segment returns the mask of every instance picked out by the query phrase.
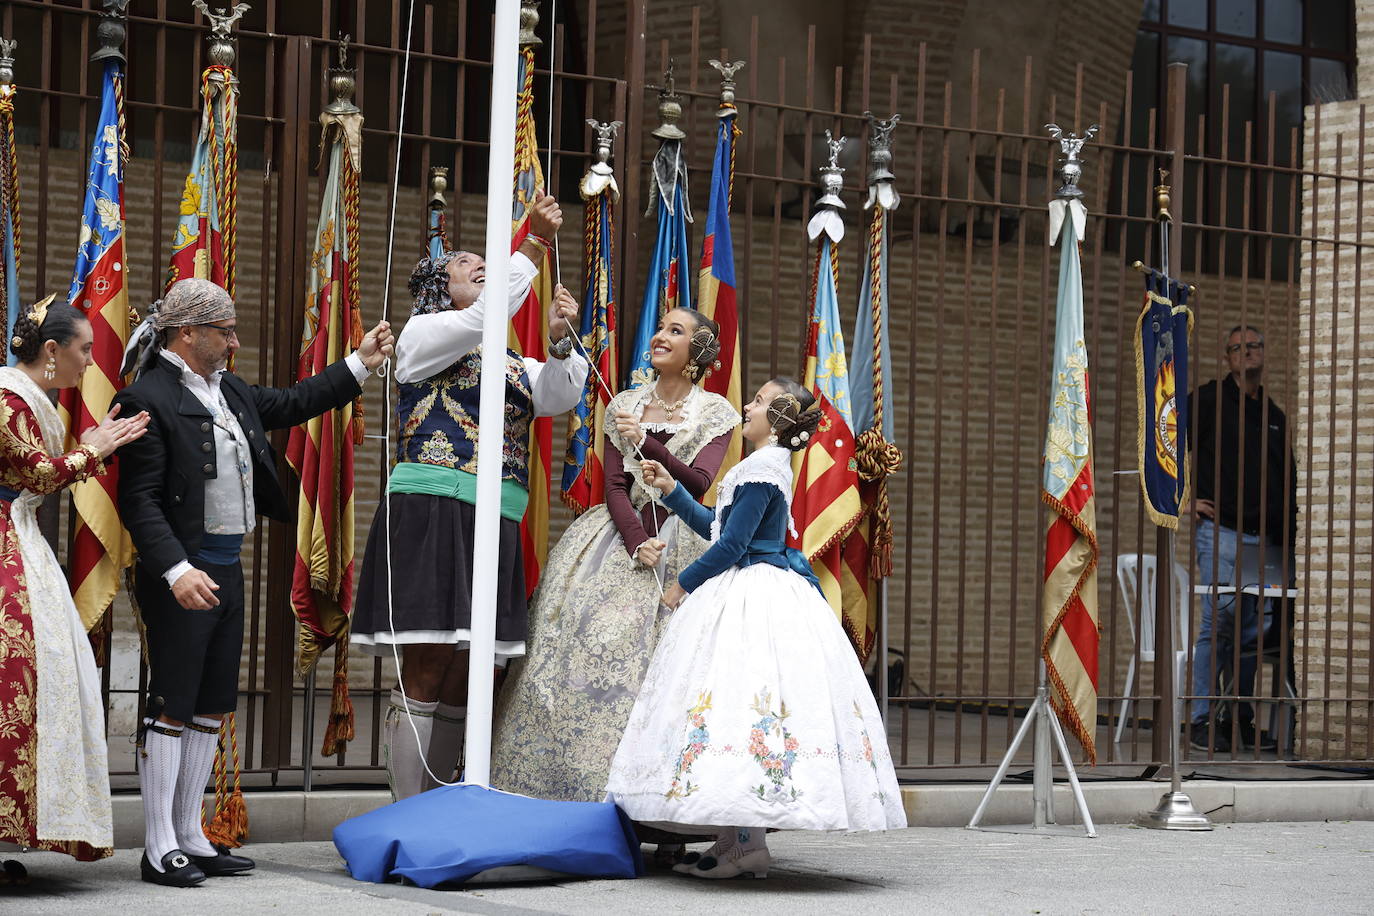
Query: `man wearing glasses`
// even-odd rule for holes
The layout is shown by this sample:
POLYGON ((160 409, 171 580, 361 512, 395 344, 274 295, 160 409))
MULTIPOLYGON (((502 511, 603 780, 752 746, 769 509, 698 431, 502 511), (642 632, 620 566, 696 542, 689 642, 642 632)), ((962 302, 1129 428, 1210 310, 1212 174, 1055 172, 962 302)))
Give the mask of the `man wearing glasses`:
MULTIPOLYGON (((1274 565, 1292 572, 1292 549, 1296 528, 1296 476, 1285 415, 1262 388, 1266 341, 1258 328, 1248 325, 1232 328, 1223 347, 1229 375, 1201 386, 1193 394, 1190 415, 1196 424, 1193 510, 1196 518, 1197 575, 1199 583, 1234 586, 1287 584, 1276 582, 1237 582, 1237 565, 1260 571, 1257 578, 1271 578, 1274 565), (1275 555, 1288 561, 1272 562, 1275 555)), ((1231 665, 1237 631, 1234 593, 1202 597, 1202 617, 1193 655, 1193 695, 1216 696, 1217 673, 1231 665)), ((1239 638, 1243 658, 1235 682, 1237 696, 1252 695, 1256 665, 1253 654, 1259 646, 1260 602, 1255 595, 1241 595, 1239 638)), ((1226 753, 1232 749, 1230 728, 1209 728, 1210 700, 1192 700, 1188 739, 1194 748, 1226 753)), ((1262 749, 1273 749, 1273 738, 1257 736, 1250 704, 1240 704, 1236 715, 1241 746, 1253 747, 1258 737, 1262 749)), ((1274 649, 1280 639, 1276 602, 1266 601, 1264 647, 1274 649)))
POLYGON ((225 289, 205 279, 186 279, 175 283, 151 316, 152 348, 136 381, 114 397, 127 417, 146 409, 152 420, 137 448, 120 449, 119 509, 138 553, 133 593, 145 628, 150 673, 147 708, 140 733, 138 761, 146 831, 142 878, 152 883, 184 887, 253 868, 253 861, 212 847, 201 829, 201 800, 212 768, 222 717, 236 708, 244 622, 244 584, 239 549, 260 515, 288 521, 292 508, 279 481, 267 431, 293 426, 356 399, 368 374, 393 352, 394 337, 385 321, 367 333, 357 351, 289 389, 250 386, 225 368, 239 345, 234 303, 225 289))

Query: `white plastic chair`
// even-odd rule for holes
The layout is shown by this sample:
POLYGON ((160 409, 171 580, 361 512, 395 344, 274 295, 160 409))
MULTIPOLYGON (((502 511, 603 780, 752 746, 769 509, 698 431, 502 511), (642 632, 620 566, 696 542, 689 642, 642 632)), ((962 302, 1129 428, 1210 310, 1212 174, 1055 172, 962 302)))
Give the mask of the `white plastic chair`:
MULTIPOLYGON (((1117 557, 1116 578, 1128 619, 1130 635, 1134 641, 1136 631, 1135 610, 1141 608, 1139 653, 1132 653, 1122 693, 1124 697, 1114 737, 1116 744, 1121 741, 1128 721, 1138 662, 1153 663, 1155 658, 1155 629, 1156 559, 1154 555, 1125 554, 1117 557)), ((1187 569, 1174 561, 1172 585, 1173 597, 1172 608, 1175 625, 1174 644, 1174 694, 1176 701, 1185 675, 1189 642, 1191 635, 1189 620, 1189 586, 1187 569)))

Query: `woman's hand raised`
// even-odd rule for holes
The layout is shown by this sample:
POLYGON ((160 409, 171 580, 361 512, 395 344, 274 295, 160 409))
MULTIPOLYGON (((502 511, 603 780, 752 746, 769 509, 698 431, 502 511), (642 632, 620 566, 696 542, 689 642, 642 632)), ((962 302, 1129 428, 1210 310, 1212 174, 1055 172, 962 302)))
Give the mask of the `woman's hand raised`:
POLYGON ((150 417, 144 410, 132 418, 119 419, 120 405, 115 405, 98 425, 89 428, 80 436, 80 443, 95 448, 102 459, 108 457, 118 448, 141 437, 145 433, 150 417))

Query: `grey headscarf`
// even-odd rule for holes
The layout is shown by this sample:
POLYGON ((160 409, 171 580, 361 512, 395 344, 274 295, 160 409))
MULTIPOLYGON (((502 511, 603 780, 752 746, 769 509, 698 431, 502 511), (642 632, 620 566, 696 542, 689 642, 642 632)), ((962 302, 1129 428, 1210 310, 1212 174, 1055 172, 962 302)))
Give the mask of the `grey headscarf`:
POLYGON ((197 278, 186 278, 175 283, 162 299, 151 304, 146 318, 132 333, 125 351, 121 375, 134 371, 136 376, 149 366, 160 348, 160 332, 165 329, 206 324, 236 317, 234 301, 224 288, 208 280, 197 278))

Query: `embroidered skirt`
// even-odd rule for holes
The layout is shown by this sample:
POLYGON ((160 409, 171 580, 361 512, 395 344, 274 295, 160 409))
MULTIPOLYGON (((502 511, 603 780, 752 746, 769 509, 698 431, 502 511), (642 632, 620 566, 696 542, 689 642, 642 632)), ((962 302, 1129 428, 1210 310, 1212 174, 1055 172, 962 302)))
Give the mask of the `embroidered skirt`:
MULTIPOLYGON (((369 535, 359 579, 352 625, 351 645, 373 655, 390 655, 392 644, 448 643, 462 649, 470 642, 472 559, 475 507, 468 503, 441 496, 389 493, 391 542, 390 571, 394 585, 388 594, 387 539, 385 535, 386 505, 378 507, 369 535)), ((527 631, 527 606, 519 523, 502 517, 500 524, 500 553, 497 596, 496 653, 502 659, 524 654, 527 631)))
POLYGON ((880 830, 906 827, 900 791, 875 701, 853 651, 829 605, 806 580, 791 571, 761 564, 728 570, 704 583, 683 602, 665 628, 610 770, 607 793, 633 820, 670 828, 681 825, 738 826, 817 830, 880 830))
POLYGON ((672 584, 680 569, 699 558, 707 544, 677 519, 670 517, 657 534, 667 545, 659 572, 640 566, 630 557, 605 505, 590 509, 573 522, 551 552, 530 608, 531 636, 527 658, 513 663, 497 705, 491 760, 491 786, 540 798, 573 801, 602 801, 608 771, 664 623, 656 574, 672 584))

